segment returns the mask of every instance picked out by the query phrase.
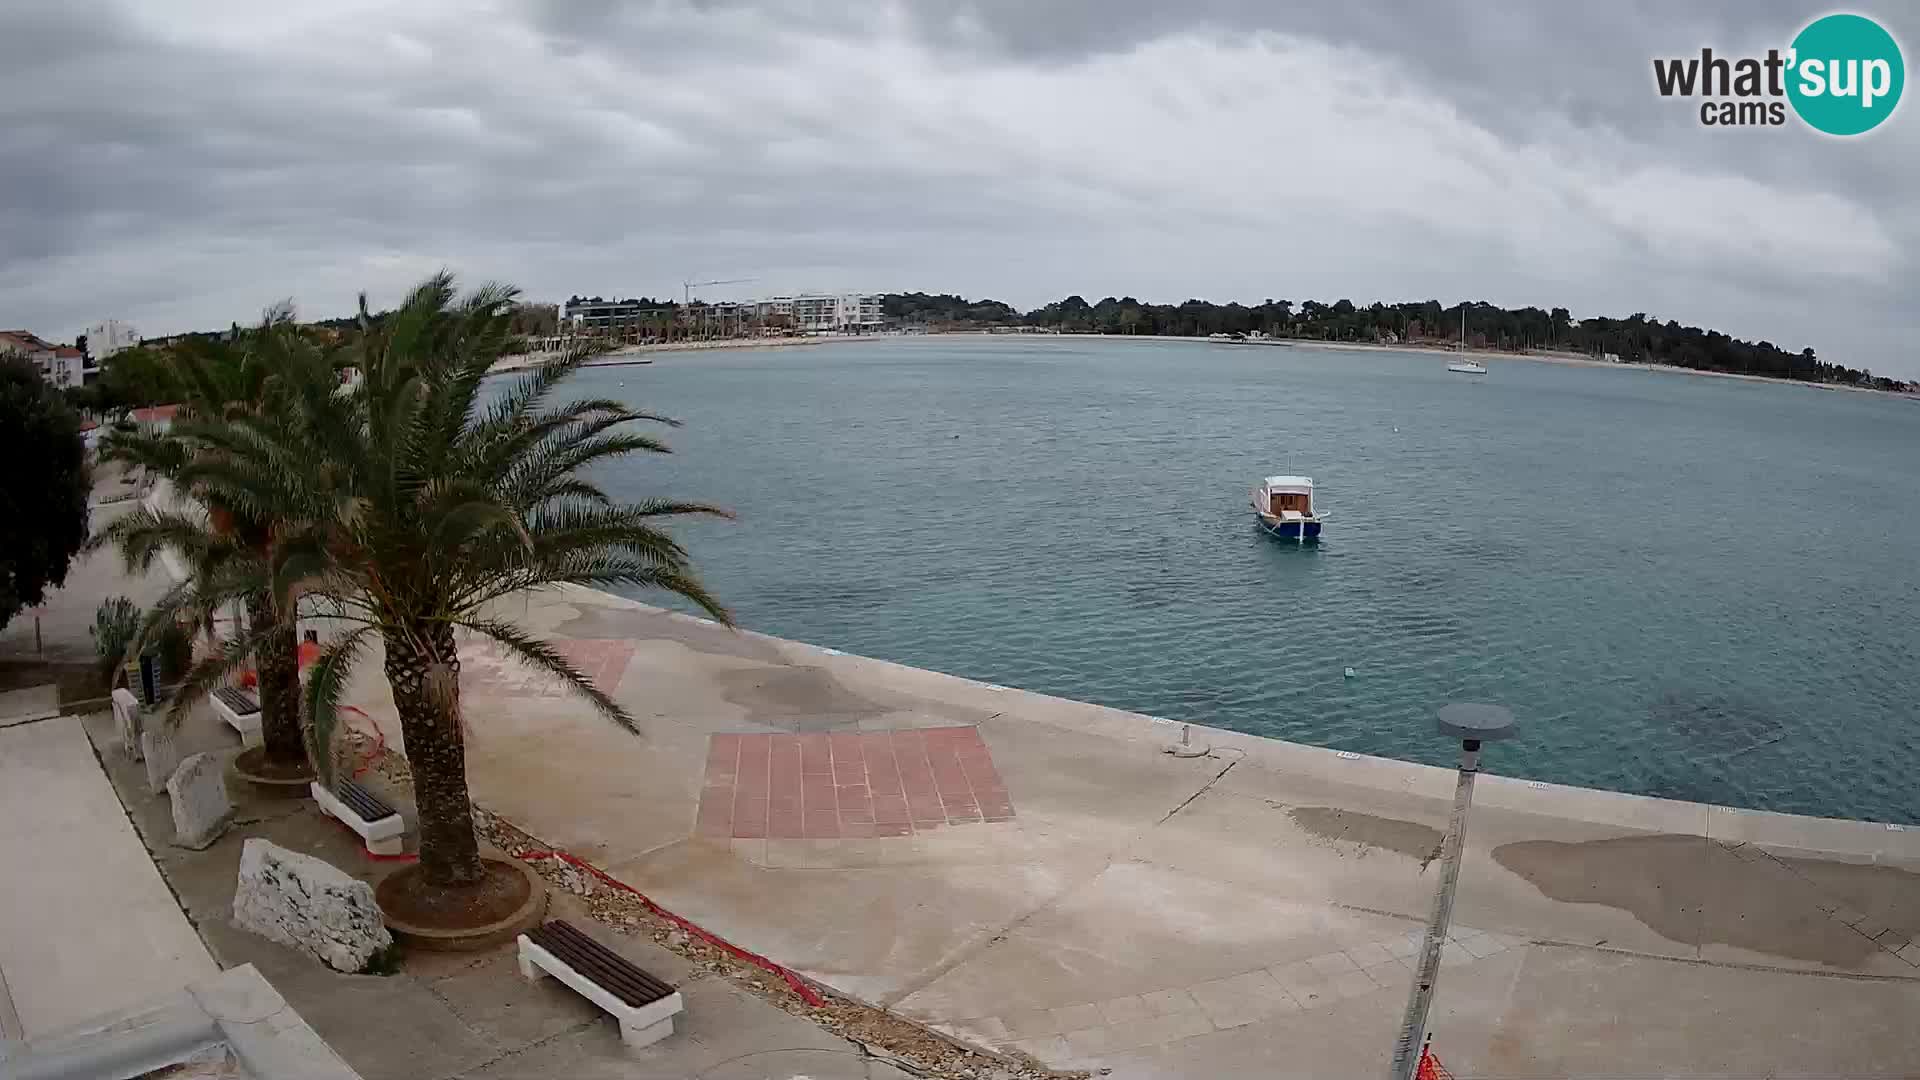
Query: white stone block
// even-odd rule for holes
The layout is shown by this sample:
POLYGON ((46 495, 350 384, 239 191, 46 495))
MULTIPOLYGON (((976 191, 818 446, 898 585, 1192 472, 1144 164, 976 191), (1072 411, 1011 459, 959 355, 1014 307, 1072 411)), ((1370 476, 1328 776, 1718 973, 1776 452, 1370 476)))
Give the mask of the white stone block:
POLYGON ((230 825, 233 808, 226 788, 223 763, 212 754, 201 753, 185 758, 166 781, 176 832, 176 844, 197 850, 210 846, 230 825))
POLYGON ((371 884, 354 878, 321 859, 284 849, 258 837, 245 841, 232 913, 237 926, 308 953, 335 970, 351 973, 365 971, 374 957, 394 944, 392 935, 384 924, 371 884))
POLYGON ((180 764, 181 756, 174 732, 162 724, 140 732, 139 740, 146 773, 147 789, 150 794, 160 794, 167 791, 167 784, 180 764))
POLYGON ((141 706, 137 697, 126 687, 114 689, 111 696, 113 714, 123 750, 131 760, 140 760, 142 753, 140 738, 142 723, 141 706))
POLYGON ((613 1016, 619 1024, 623 1042, 631 1049, 639 1049, 665 1038, 673 1033, 673 1017, 684 1011, 683 996, 677 991, 657 1001, 638 1007, 631 1006, 522 934, 517 939, 519 968, 523 977, 534 981, 544 974, 555 978, 613 1016))

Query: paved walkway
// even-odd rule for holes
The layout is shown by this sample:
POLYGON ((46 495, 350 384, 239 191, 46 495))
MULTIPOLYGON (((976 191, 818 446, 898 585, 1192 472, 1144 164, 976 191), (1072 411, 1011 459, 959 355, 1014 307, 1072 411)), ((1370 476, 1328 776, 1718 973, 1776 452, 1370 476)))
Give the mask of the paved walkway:
POLYGON ((32 1038, 166 994, 219 970, 173 899, 100 767, 78 718, 66 717, 0 729, 0 865, 6 868, 0 894, 0 977, 11 997, 24 1037, 32 1038))
MULTIPOLYGON (((106 713, 85 717, 87 730, 105 757, 111 780, 153 854, 138 853, 150 877, 156 865, 191 920, 207 948, 227 968, 251 963, 342 1059, 367 1080, 791 1080, 908 1080, 905 1074, 807 1020, 789 1014, 648 940, 615 932, 591 919, 575 896, 553 891, 549 914, 567 919, 680 989, 688 1004, 674 1036, 636 1054, 623 1046, 611 1017, 550 978, 532 984, 519 976, 512 945, 466 954, 406 953, 400 974, 385 977, 340 975, 297 951, 233 927, 230 912, 243 840, 253 835, 316 857, 371 882, 402 864, 370 858, 356 836, 318 812, 311 800, 263 800, 237 790, 237 826, 204 852, 174 847, 167 799, 144 793, 142 769, 112 752, 118 736, 106 713)), ((178 737, 182 750, 230 756, 240 748, 232 733, 202 708, 188 718, 178 737)), ((96 974, 118 976, 129 953, 109 961, 88 953, 96 974)), ((49 928, 43 913, 19 922, 7 913, 5 928, 49 928)), ((375 778, 365 779, 412 816, 410 802, 375 778)), ((165 897, 175 922, 186 927, 172 896, 165 897)), ((108 926, 111 920, 88 907, 89 916, 108 926)), ((99 903, 118 904, 110 892, 99 903)))
POLYGON ((43 684, 0 693, 0 728, 36 722, 59 715, 59 696, 57 684, 43 684))
MULTIPOLYGON (((723 629, 582 589, 515 604, 512 613, 552 638, 641 719, 640 738, 599 720, 561 689, 479 644, 463 648, 463 688, 475 798, 546 842, 571 850, 715 931, 844 991, 975 1039, 1063 1064, 1109 1067, 1115 1076, 1370 1075, 1383 1070, 1408 985, 1404 963, 1431 896, 1430 860, 1444 827, 1453 779, 1447 771, 1196 728, 1210 756, 1182 760, 1162 752, 1179 729, 1149 718, 723 629)), ((1433 1027, 1439 1055, 1457 1075, 1796 1074, 1897 1075, 1920 1073, 1920 944, 1920 831, 1748 812, 1486 777, 1479 790, 1433 1027)), ((350 698, 395 734, 378 663, 366 663, 350 698)))
MULTIPOLYGON (((106 549, 74 557, 62 586, 50 591, 42 605, 22 611, 0 628, 0 660, 74 662, 93 662, 96 656, 91 633, 98 605, 112 595, 125 595, 144 609, 162 596, 173 580, 159 567, 137 578, 125 575, 118 553, 106 549)), ((139 506, 134 488, 123 481, 117 465, 100 466, 90 502, 90 529, 97 533, 109 523, 139 506)))

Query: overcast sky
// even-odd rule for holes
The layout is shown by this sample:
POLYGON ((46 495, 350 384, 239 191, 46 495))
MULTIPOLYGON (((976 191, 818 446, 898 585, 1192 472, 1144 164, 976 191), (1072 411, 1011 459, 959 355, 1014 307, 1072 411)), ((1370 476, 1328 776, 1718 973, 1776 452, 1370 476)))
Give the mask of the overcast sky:
MULTIPOLYGON (((344 313, 362 288, 382 305, 434 268, 515 282, 538 300, 580 294, 677 296, 683 279, 754 278, 704 292, 714 298, 799 289, 962 292, 1031 307, 1070 293, 1151 300, 1469 300, 1570 307, 1576 316, 1646 311, 1897 375, 1920 376, 1920 119, 1913 101, 1867 138, 1832 140, 1802 128, 1703 129, 1694 107, 1653 93, 1650 57, 1782 48, 1822 4, 1537 3, 1532 0, 1346 0, 1289 7, 1269 0, 978 0, 972 3, 629 3, 616 0, 336 0, 6 0, 0 17, 0 323, 68 340, 89 322, 119 316, 150 334, 244 322, 287 295, 311 318, 344 313)), ((1907 4, 1855 9, 1881 18, 1914 56, 1920 21, 1907 4)))

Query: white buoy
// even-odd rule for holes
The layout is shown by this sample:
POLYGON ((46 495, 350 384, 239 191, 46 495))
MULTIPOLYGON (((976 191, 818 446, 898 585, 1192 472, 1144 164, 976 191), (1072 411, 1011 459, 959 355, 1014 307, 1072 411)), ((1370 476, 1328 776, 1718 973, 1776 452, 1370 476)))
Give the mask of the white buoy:
POLYGON ((1356 668, 1349 666, 1344 669, 1344 677, 1350 679, 1356 677, 1357 673, 1356 668))

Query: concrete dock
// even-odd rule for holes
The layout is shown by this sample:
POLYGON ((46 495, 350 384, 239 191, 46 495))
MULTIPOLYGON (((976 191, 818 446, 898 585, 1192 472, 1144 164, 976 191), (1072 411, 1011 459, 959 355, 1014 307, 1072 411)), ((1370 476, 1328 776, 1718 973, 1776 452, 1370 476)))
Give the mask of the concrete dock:
MULTIPOLYGON (((701 925, 842 991, 983 1044, 1121 1077, 1362 1076, 1383 1073, 1403 1004, 1453 783, 1450 771, 1195 727, 1204 758, 1167 755, 1180 729, 1164 721, 738 631, 587 590, 568 589, 512 604, 512 615, 547 636, 640 719, 640 737, 599 718, 566 690, 477 641, 463 645, 462 687, 475 800, 544 841, 584 857, 701 925)), ((1487 777, 1480 782, 1431 1030, 1438 1055, 1457 1076, 1920 1074, 1920 832, 1882 824, 1811 819, 1487 777)), ((399 743, 379 664, 368 660, 348 697, 399 743)), ((1408 716, 1408 739, 1431 738, 1429 716, 1408 716)))

